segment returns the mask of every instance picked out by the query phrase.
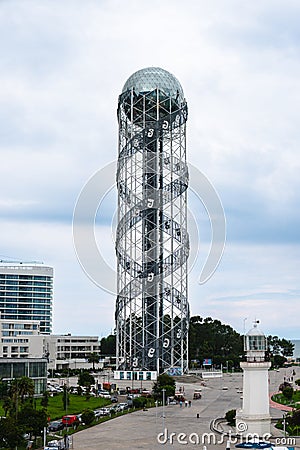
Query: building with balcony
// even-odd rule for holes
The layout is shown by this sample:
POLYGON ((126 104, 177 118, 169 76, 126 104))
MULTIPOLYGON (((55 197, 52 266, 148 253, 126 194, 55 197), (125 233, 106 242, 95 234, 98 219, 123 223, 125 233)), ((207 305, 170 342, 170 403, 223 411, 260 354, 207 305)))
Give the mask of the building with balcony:
MULTIPOLYGON (((53 369, 60 370, 66 368, 72 369, 87 368, 92 367, 92 364, 87 362, 90 354, 95 353, 100 356, 100 344, 98 336, 73 336, 70 334, 66 335, 56 335, 44 336, 44 353, 48 355, 49 363, 49 369, 53 369)), ((101 363, 95 365, 98 367, 102 367, 101 363)))
POLYGON ((37 358, 44 356, 43 347, 43 340, 44 336, 40 334, 40 323, 37 321, 22 321, 16 320, 0 319, 0 358, 28 358, 32 357, 37 358))
POLYGON ((0 309, 1 319, 5 319, 10 321, 19 320, 24 323, 27 321, 39 321, 40 334, 50 334, 52 329, 52 313, 53 291, 53 268, 36 264, 21 264, 15 265, 2 263, 0 266, 0 309))

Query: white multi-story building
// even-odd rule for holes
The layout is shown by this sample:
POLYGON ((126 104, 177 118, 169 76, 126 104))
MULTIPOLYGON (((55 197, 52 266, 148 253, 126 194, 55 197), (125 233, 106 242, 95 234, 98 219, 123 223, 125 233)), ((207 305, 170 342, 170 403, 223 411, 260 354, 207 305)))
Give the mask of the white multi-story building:
POLYGON ((7 319, 0 319, 0 337, 1 341, 0 350, 0 358, 39 358, 44 356, 43 347, 43 340, 44 336, 40 334, 40 323, 37 321, 20 321, 16 320, 12 321, 7 319))
MULTIPOLYGON (((98 336, 73 336, 70 334, 65 335, 56 335, 44 336, 44 352, 48 355, 49 365, 49 369, 78 368, 92 367, 92 364, 87 362, 89 355, 93 353, 100 355, 100 344, 98 336)), ((95 365, 100 368, 101 363, 95 365)))
MULTIPOLYGON (((92 367, 92 363, 88 363, 89 355, 93 353, 100 355, 100 344, 98 336, 72 336, 71 334, 63 335, 44 335, 40 333, 40 325, 38 321, 28 321, 0 319, 0 358, 48 358, 48 369, 79 368, 85 368, 92 367)), ((101 363, 95 365, 101 367, 101 363)))
POLYGON ((10 321, 19 320, 24 323, 27 321, 38 321, 40 325, 40 334, 50 334, 52 327, 52 312, 53 290, 53 268, 37 264, 28 264, 24 263, 16 264, 2 264, 0 266, 0 311, 2 319, 6 319, 10 321))

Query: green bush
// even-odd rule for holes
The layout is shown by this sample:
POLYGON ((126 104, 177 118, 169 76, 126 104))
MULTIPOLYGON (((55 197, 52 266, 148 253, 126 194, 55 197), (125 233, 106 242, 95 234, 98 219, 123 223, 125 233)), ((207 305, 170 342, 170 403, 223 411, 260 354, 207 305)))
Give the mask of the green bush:
POLYGON ((288 386, 289 387, 285 387, 282 392, 283 395, 286 399, 291 400, 293 396, 293 388, 288 386))
POLYGON ((133 399, 133 406, 136 408, 141 408, 145 407, 147 403, 147 399, 144 397, 138 397, 133 399))
POLYGON ((83 423, 87 425, 91 425, 95 418, 95 415, 92 409, 86 408, 82 413, 82 417, 81 415, 82 421, 83 423))

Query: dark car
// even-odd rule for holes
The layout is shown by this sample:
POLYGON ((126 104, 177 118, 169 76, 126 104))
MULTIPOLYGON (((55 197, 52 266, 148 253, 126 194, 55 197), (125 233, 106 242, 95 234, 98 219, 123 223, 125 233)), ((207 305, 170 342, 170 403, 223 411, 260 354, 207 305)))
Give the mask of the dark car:
POLYGON ((118 403, 118 397, 116 396, 112 396, 111 398, 111 402, 114 403, 118 403))
POLYGON ((53 421, 52 423, 51 421, 48 427, 48 430, 52 432, 54 432, 59 431, 64 429, 64 423, 63 425, 62 421, 53 421))

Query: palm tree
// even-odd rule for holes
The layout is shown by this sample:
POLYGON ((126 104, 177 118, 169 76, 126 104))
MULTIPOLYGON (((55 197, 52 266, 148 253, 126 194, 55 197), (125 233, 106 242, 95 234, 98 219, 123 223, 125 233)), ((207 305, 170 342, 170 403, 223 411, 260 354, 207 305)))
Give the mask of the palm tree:
POLYGON ((88 362, 93 364, 93 370, 95 370, 95 363, 99 363, 100 356, 97 353, 93 352, 88 356, 88 359, 87 357, 88 362))
POLYGON ((22 377, 17 379, 13 380, 10 387, 10 393, 12 398, 16 401, 18 397, 21 399, 21 403, 24 403, 25 397, 33 397, 35 391, 34 384, 33 380, 25 376, 22 377))
POLYGON ((4 415, 5 417, 14 410, 15 407, 13 401, 10 397, 5 397, 3 400, 3 406, 2 404, 4 411, 4 415))

